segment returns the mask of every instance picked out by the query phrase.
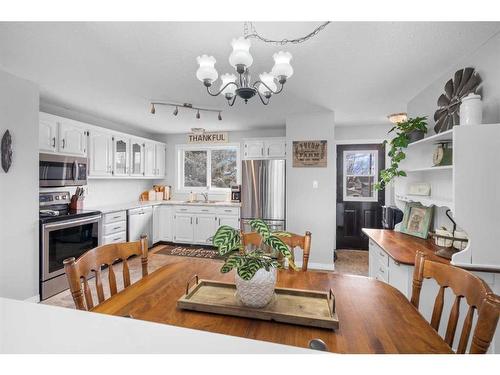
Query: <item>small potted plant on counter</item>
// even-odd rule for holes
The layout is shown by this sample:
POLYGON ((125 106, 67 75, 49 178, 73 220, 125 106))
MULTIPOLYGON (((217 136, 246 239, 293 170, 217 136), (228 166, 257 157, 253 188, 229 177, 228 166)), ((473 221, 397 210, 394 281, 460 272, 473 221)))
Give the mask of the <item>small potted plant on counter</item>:
POLYGON ((246 306, 258 308, 266 306, 273 299, 276 280, 276 269, 282 266, 280 262, 263 249, 267 247, 286 258, 291 268, 296 269, 291 251, 280 237, 288 237, 292 234, 285 232, 274 232, 270 230, 266 223, 259 219, 250 221, 251 228, 261 237, 261 244, 254 250, 247 250, 244 245, 241 231, 228 226, 220 226, 212 239, 213 245, 217 248, 220 255, 225 257, 225 262, 221 269, 222 274, 236 269, 235 281, 238 299, 246 306))
POLYGON ((391 158, 391 163, 389 167, 380 171, 380 180, 375 186, 375 190, 381 190, 385 188, 388 183, 396 177, 405 177, 407 173, 399 169, 399 163, 407 157, 403 150, 411 143, 413 139, 422 139, 419 137, 414 138, 416 133, 424 135, 423 134, 427 133, 427 127, 426 116, 423 117, 410 118, 405 121, 399 122, 387 133, 395 132, 396 136, 390 141, 385 140, 383 143, 385 146, 389 142, 390 148, 387 155, 391 158))

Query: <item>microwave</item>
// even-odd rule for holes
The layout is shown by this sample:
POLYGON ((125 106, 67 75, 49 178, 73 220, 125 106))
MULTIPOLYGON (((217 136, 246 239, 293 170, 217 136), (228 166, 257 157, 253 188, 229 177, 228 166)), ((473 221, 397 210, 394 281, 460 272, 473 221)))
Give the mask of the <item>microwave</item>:
POLYGON ((87 185, 88 158, 61 155, 40 153, 39 156, 39 187, 53 187, 76 186, 87 185))

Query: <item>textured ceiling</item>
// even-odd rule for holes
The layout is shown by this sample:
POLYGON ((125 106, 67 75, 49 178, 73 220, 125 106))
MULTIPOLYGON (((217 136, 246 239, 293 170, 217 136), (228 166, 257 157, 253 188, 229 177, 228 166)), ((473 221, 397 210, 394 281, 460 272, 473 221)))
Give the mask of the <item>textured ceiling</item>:
MULTIPOLYGON (((230 40, 242 34, 243 23, 162 22, 158 23, 0 23, 0 68, 38 83, 43 101, 139 128, 152 133, 180 133, 196 125, 210 129, 239 130, 283 126, 287 116, 295 113, 334 110, 337 124, 349 125, 385 123, 387 113, 404 111, 409 100, 444 72, 456 60, 471 52, 500 30, 500 23, 468 23, 334 22, 314 38, 302 44, 283 47, 293 54, 294 73, 282 94, 272 98, 271 104, 265 108, 256 97, 249 105, 238 101, 233 108, 227 108, 224 99, 209 97, 195 76, 197 56, 204 53, 216 56, 218 73, 233 72, 227 60, 231 51, 230 40), (178 117, 171 116, 171 108, 158 108, 155 116, 149 115, 149 103, 151 99, 192 103, 196 105, 224 109, 222 122, 216 121, 216 115, 207 114, 197 121, 192 113, 180 112, 178 117)), ((298 37, 310 32, 318 23, 277 23, 256 23, 257 30, 264 36, 277 39, 298 37)), ((251 50, 254 60, 251 71, 255 79, 260 72, 271 70, 272 54, 282 48, 254 41, 251 50)))

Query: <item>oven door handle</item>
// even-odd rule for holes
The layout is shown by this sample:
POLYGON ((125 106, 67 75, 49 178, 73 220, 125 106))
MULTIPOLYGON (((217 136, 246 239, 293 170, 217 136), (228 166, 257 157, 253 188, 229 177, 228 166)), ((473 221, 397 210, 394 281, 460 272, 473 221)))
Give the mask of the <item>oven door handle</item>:
POLYGON ((43 224, 43 228, 46 229, 55 229, 63 227, 75 226, 83 224, 93 223, 94 222, 98 222, 103 217, 100 215, 96 215, 94 216, 86 217, 81 219, 75 220, 69 220, 60 222, 43 224))

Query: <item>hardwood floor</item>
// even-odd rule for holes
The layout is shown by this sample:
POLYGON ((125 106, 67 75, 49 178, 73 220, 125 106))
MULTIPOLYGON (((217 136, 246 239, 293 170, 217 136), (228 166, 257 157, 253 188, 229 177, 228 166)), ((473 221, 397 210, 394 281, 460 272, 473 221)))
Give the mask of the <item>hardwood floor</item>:
POLYGON ((364 276, 368 276, 368 251, 360 250, 336 250, 337 258, 335 262, 335 271, 339 273, 364 276))

